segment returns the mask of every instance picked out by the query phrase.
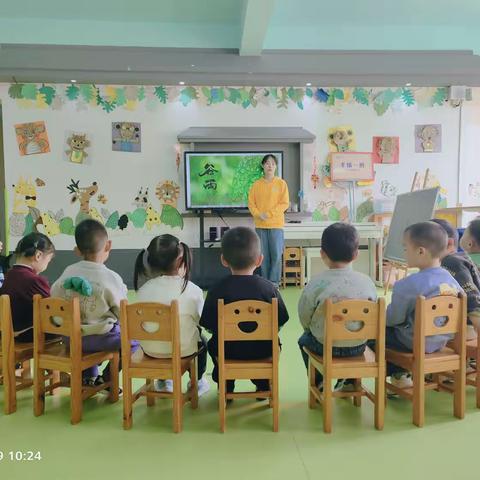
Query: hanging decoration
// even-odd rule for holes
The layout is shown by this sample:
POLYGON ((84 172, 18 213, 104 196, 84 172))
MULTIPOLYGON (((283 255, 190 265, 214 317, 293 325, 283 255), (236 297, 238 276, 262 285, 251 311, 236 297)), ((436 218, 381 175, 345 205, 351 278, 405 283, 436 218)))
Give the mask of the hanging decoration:
POLYGON ((280 109, 294 107, 303 110, 307 104, 318 103, 323 104, 328 108, 346 104, 359 104, 372 108, 380 116, 390 109, 394 103, 401 102, 408 107, 419 105, 428 107, 447 105, 448 87, 429 88, 423 87, 414 89, 404 88, 373 88, 357 87, 353 88, 291 87, 240 87, 228 86, 222 87, 214 86, 210 87, 184 86, 180 89, 176 86, 107 86, 98 87, 92 84, 53 85, 22 83, 15 83, 10 85, 8 92, 21 108, 48 108, 59 110, 69 103, 75 103, 77 112, 91 108, 100 108, 108 114, 120 108, 134 112, 143 103, 149 111, 154 111, 157 106, 179 101, 184 107, 194 102, 208 106, 213 106, 227 102, 243 108, 254 108, 258 105, 273 105, 280 109))
POLYGON ((317 189, 318 186, 320 181, 320 178, 317 172, 317 161, 315 155, 313 159, 313 164, 312 166, 313 168, 311 176, 311 182, 314 189, 317 189))

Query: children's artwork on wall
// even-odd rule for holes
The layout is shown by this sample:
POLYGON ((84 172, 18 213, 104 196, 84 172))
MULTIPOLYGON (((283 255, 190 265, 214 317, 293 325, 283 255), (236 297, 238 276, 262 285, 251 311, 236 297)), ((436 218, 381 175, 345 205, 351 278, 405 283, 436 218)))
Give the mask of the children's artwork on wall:
POLYGON ((357 206, 356 211, 356 222, 360 223, 369 221, 371 216, 374 212, 373 193, 373 189, 366 189, 362 191, 362 202, 357 206))
POLYGON ((131 152, 141 152, 141 124, 136 122, 112 122, 112 151, 131 152))
POLYGON ((426 125, 415 125, 415 153, 436 153, 441 152, 442 133, 441 124, 430 124, 426 125))
POLYGON ((50 146, 48 138, 46 126, 44 121, 38 121, 36 122, 24 123, 15 125, 15 130, 19 151, 21 156, 46 153, 50 152, 50 146))
POLYGON ((312 221, 348 221, 349 217, 348 198, 348 194, 347 190, 333 185, 331 188, 320 188, 317 195, 319 200, 315 209, 312 214, 312 221))
POLYGON ((373 144, 372 148, 373 154, 373 159, 374 163, 393 164, 399 164, 399 137, 394 137, 386 136, 384 137, 373 137, 373 144))
POLYGON ((382 180, 381 185, 381 195, 387 198, 392 198, 396 196, 397 192, 397 188, 387 180, 382 180))
POLYGON ((80 181, 75 181, 71 178, 71 183, 66 187, 70 194, 70 199, 72 204, 78 201, 79 205, 79 211, 76 216, 75 225, 77 225, 82 221, 88 218, 92 218, 103 224, 105 223, 105 219, 98 209, 90 206, 90 202, 98 192, 99 188, 97 182, 94 182, 90 185, 84 187, 79 185, 80 181))
POLYGON ((339 152, 356 151, 356 145, 355 136, 351 126, 337 126, 329 129, 328 134, 328 140, 329 148, 331 152, 339 152))
POLYGON ((477 181, 475 184, 471 183, 468 186, 468 193, 471 198, 476 199, 480 199, 480 182, 477 181))
POLYGON ((330 168, 330 163, 328 163, 321 166, 320 169, 322 176, 322 180, 323 184, 326 188, 330 188, 332 185, 330 174, 331 169, 330 168))
POLYGON ((374 177, 372 154, 371 152, 346 152, 338 153, 331 153, 330 155, 331 181, 372 181, 374 177))
POLYGON ((166 180, 168 181, 158 182, 156 189, 156 195, 162 205, 161 222, 166 225, 183 229, 184 224, 182 216, 177 209, 177 204, 180 194, 180 187, 175 182, 166 180))
POLYGON ((68 131, 65 136, 66 140, 65 159, 69 162, 76 164, 82 164, 91 163, 90 146, 91 148, 91 135, 84 132, 76 132, 68 131))

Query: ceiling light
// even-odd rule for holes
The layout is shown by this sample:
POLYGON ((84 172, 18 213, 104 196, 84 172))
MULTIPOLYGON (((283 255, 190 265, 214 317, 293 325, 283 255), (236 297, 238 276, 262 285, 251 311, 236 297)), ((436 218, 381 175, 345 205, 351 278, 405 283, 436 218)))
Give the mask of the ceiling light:
POLYGON ((73 80, 72 78, 71 83, 76 83, 77 82, 74 78, 73 80))
POLYGON ((310 86, 313 84, 311 82, 307 82, 306 85, 306 86, 310 86))
POLYGON ((191 64, 191 67, 195 67, 195 64, 191 64))
POLYGON ((127 71, 131 71, 131 67, 129 66, 127 66, 127 71))
POLYGON ((404 85, 408 87, 412 86, 412 83, 409 82, 404 85))
POLYGON ((179 84, 181 85, 185 85, 185 82, 184 81, 180 81, 179 84))

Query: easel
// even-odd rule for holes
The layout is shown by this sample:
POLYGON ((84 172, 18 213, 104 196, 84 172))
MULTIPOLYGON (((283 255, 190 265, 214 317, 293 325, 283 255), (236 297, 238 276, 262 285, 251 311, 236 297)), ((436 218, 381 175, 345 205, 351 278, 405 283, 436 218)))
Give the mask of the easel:
MULTIPOLYGON (((384 295, 386 296, 388 292, 393 275, 397 276, 397 273, 403 273, 402 279, 406 277, 408 273, 408 265, 404 262, 398 262, 389 260, 385 260, 385 264, 389 266, 389 270, 387 278, 385 284, 384 295)), ((419 172, 415 172, 413 179, 411 188, 411 192, 415 191, 419 189, 426 189, 428 186, 430 172, 429 169, 426 169, 425 174, 423 181, 423 185, 418 185, 420 182, 419 172)))

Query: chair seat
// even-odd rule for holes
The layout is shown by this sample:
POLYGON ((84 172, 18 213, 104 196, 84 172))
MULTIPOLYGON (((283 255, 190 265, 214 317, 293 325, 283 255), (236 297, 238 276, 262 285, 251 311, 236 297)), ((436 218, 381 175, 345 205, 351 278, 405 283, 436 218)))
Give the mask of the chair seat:
MULTIPOLYGON (((33 358, 34 342, 15 342, 14 346, 15 352, 15 358, 17 362, 22 358, 33 358)), ((61 341, 61 337, 57 339, 53 339, 46 342, 46 345, 50 345, 57 344, 61 341)), ((0 358, 2 357, 2 353, 1 344, 0 345, 0 358)))
MULTIPOLYGON (((55 364, 62 364, 65 366, 69 365, 71 361, 70 352, 65 344, 57 343, 50 344, 46 344, 45 349, 40 355, 40 365, 44 368, 50 368, 54 369, 55 364)), ((91 366, 99 364, 112 358, 112 352, 96 352, 82 355, 81 364, 82 362, 82 370, 91 366)))
POLYGON ((225 367, 229 369, 242 369, 246 367, 255 369, 258 368, 271 368, 272 362, 272 357, 263 359, 247 360, 233 360, 225 359, 225 367))
MULTIPOLYGON (((332 364, 339 367, 342 366, 348 367, 352 366, 356 364, 363 364, 367 363, 369 364, 376 365, 376 360, 375 353, 368 347, 366 347, 365 351, 362 355, 351 357, 332 357, 332 364)), ((323 356, 314 353, 305 347, 304 349, 306 352, 312 359, 321 364, 323 364, 323 356)))
MULTIPOLYGON (((131 368, 160 369, 172 369, 172 358, 158 358, 147 356, 145 353, 142 358, 138 360, 136 358, 133 353, 131 363, 131 368)), ((198 355, 198 351, 190 356, 181 358, 181 368, 182 374, 188 370, 191 362, 198 355)))
POLYGON ((466 347, 467 357, 472 358, 476 358, 476 354, 478 346, 478 341, 477 339, 473 339, 466 342, 466 347))
MULTIPOLYGON (((442 349, 442 350, 425 355, 424 366, 425 364, 425 373, 432 373, 445 371, 458 368, 459 355, 450 348, 446 347, 442 349)), ((410 370, 413 364, 414 358, 413 352, 403 352, 386 348, 386 360, 397 365, 410 370)))

